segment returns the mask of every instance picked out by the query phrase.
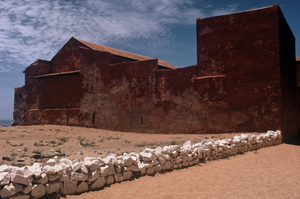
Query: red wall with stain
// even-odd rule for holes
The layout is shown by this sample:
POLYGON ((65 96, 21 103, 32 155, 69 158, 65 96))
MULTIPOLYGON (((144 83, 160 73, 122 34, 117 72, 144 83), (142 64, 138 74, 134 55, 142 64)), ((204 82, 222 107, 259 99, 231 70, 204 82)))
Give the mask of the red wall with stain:
POLYGON ((272 6, 267 8, 221 16, 197 20, 197 42, 198 58, 197 65, 190 66, 173 70, 159 70, 158 60, 134 61, 119 57, 107 52, 99 51, 87 48, 78 40, 71 38, 67 43, 53 58, 50 62, 37 61, 25 70, 25 86, 15 89, 15 107, 14 114, 15 124, 54 124, 73 125, 125 131, 152 133, 213 133, 278 130, 283 130, 285 140, 295 137, 297 129, 297 93, 294 37, 285 20, 278 6, 272 6))

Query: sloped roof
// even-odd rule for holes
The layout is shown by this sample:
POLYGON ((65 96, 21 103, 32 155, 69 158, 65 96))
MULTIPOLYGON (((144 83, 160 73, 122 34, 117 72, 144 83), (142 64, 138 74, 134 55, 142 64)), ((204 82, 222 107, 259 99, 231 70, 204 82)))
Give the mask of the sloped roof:
MULTIPOLYGON (((150 60, 154 58, 152 58, 148 57, 132 53, 121 50, 116 49, 109 47, 101 45, 86 41, 75 38, 75 39, 94 50, 108 52, 118 56, 128 58, 134 60, 141 61, 150 60)), ((172 69, 176 69, 176 67, 165 61, 159 60, 158 61, 158 65, 167 68, 172 69)))
POLYGON ((296 61, 300 61, 300 57, 296 57, 296 61))

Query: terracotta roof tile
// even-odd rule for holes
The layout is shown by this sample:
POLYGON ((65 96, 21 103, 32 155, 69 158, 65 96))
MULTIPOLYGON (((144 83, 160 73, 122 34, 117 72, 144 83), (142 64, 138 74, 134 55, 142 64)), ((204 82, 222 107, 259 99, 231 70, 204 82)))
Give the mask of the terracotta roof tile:
MULTIPOLYGON (((148 57, 132 53, 121 50, 116 49, 101 45, 86 41, 75 38, 77 40, 94 50, 108 52, 118 56, 125 57, 133 60, 142 61, 154 59, 149 57, 148 57)), ((158 65, 163 67, 172 69, 176 69, 177 68, 165 61, 159 60, 158 60, 158 65)))

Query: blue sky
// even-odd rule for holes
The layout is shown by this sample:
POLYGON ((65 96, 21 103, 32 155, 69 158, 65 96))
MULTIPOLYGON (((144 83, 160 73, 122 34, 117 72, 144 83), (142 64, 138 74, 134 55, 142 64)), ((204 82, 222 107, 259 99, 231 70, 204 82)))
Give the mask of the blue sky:
POLYGON ((24 69, 38 59, 50 60, 64 44, 68 41, 71 36, 84 40, 167 61, 177 67, 182 67, 196 64, 196 18, 204 18, 279 4, 296 38, 296 55, 300 57, 300 0, 294 0, 191 0, 65 0, 0 0, 0 120, 7 119, 11 120, 13 114, 14 88, 24 86, 24 69))

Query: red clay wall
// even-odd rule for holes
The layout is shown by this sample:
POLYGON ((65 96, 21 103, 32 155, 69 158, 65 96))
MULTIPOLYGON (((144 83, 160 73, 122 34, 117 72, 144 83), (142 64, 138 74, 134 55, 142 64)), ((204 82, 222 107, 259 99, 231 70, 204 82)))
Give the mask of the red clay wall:
MULTIPOLYGON (((246 121, 236 126, 236 130, 263 131, 270 129, 282 129, 287 134, 295 129, 286 130, 286 121, 291 120, 295 116, 294 112, 289 114, 294 103, 295 96, 290 96, 295 94, 295 78, 288 80, 294 72, 295 67, 291 61, 295 59, 294 37, 283 17, 278 5, 267 8, 210 18, 197 20, 198 54, 198 76, 207 75, 226 74, 224 91, 225 89, 224 103, 228 105, 228 110, 233 113, 239 113, 241 118, 245 118, 246 121), (283 102, 293 101, 293 103, 286 108, 283 102), (286 94, 290 92, 294 94, 286 94)), ((291 126, 295 127, 294 122, 291 126)))
POLYGON ((296 88, 294 38, 277 5, 268 8, 222 16, 197 20, 198 56, 198 64, 174 70, 157 70, 157 60, 151 60, 136 62, 125 62, 106 52, 96 51, 85 47, 75 39, 71 39, 53 59, 50 63, 39 63, 41 68, 32 65, 25 70, 26 83, 24 87, 16 89, 15 100, 15 114, 19 124, 60 124, 93 127, 115 130, 154 133, 216 133, 250 131, 265 131, 271 129, 281 129, 284 133, 284 140, 295 136, 296 117, 296 88), (72 70, 73 74, 56 74, 72 70), (23 93, 25 97, 18 98, 19 93, 23 93), (40 76, 48 71, 48 76, 40 76))

